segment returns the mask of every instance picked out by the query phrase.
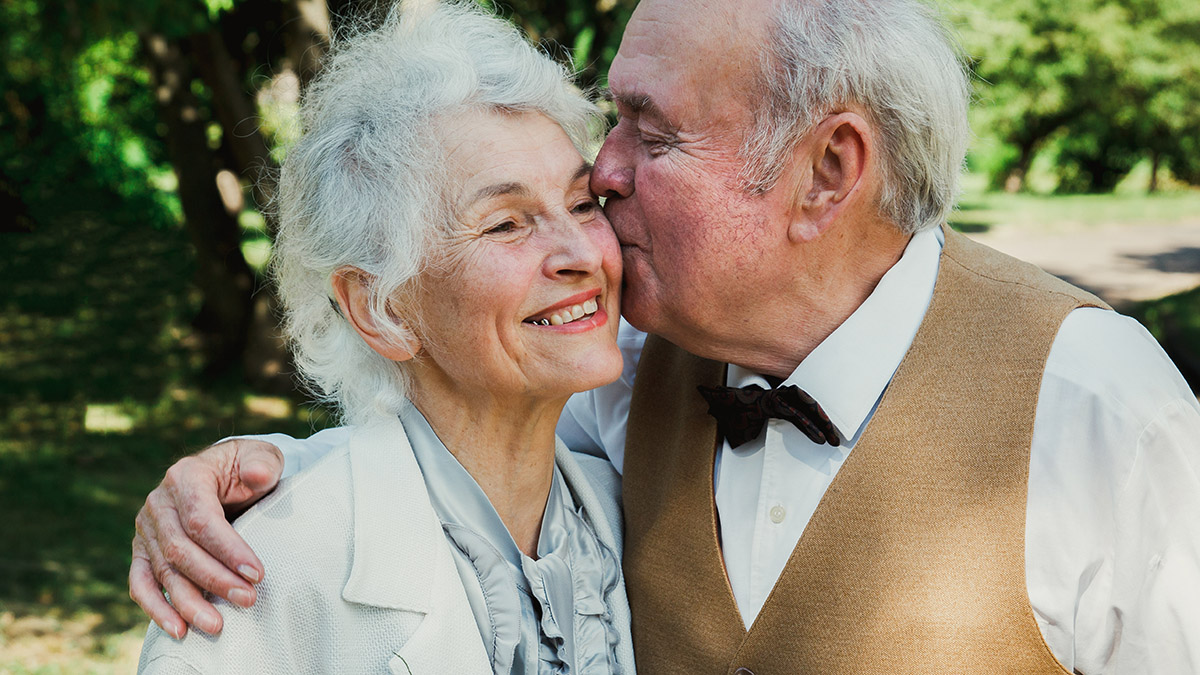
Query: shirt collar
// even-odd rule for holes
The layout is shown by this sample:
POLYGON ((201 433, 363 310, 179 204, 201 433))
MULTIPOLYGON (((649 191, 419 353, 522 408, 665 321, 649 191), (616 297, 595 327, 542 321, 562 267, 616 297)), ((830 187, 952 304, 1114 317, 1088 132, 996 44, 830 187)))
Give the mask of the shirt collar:
MULTIPOLYGON (((484 537, 510 564, 520 569, 523 555, 501 518, 478 483, 446 447, 423 415, 415 405, 405 405, 399 416, 413 448, 414 454, 423 474, 434 510, 442 522, 467 528, 484 537)), ((569 504, 569 494, 561 483, 563 479, 555 465, 547 506, 543 515, 541 533, 550 531, 550 520, 562 508, 569 504)), ((541 536, 538 545, 540 556, 546 553, 541 536)))
MULTIPOLYGON (((943 237, 940 228, 931 228, 913 235, 900 258, 881 279, 873 291, 854 313, 812 351, 783 383, 800 387, 817 401, 846 441, 853 444, 913 341, 931 301, 937 274, 943 237)), ((741 387, 753 384, 770 388, 762 376, 730 363, 726 380, 729 386, 741 387)))

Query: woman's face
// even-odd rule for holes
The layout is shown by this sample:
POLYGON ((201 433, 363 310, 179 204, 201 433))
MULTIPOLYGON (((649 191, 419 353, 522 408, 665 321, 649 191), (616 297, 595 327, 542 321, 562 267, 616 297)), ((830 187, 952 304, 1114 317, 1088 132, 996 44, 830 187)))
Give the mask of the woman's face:
POLYGON ((610 383, 619 376, 623 362, 615 341, 618 326, 621 261, 618 243, 589 185, 591 165, 581 157, 559 125, 539 113, 480 113, 461 116, 444 126, 456 219, 446 240, 435 244, 432 262, 420 279, 413 308, 420 319, 414 327, 423 347, 415 365, 418 389, 424 389, 429 377, 438 378, 443 386, 502 396, 558 397, 610 383))

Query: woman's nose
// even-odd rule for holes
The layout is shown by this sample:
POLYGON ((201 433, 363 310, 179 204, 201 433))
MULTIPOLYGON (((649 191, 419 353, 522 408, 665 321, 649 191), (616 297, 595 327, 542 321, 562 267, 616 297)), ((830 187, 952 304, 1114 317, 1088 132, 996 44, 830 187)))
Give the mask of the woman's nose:
POLYGON ((603 234, 612 235, 606 223, 580 223, 572 217, 560 223, 558 227, 553 228, 555 237, 545 264, 546 275, 557 278, 570 277, 586 277, 596 275, 603 265, 604 250, 599 237, 603 234), (608 231, 602 234, 601 229, 608 231))
POLYGON ((634 193, 634 167, 628 159, 630 155, 627 148, 628 142, 618 128, 614 129, 605 141, 596 158, 591 176, 590 186, 594 194, 611 199, 628 197, 634 193))

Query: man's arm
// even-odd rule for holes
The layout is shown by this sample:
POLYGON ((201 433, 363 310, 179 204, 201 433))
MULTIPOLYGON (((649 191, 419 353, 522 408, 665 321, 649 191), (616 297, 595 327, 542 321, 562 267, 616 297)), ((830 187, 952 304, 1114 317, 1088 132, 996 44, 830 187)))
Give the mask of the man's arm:
POLYGON ((131 598, 168 634, 181 639, 190 624, 212 635, 221 631, 222 623, 219 613, 201 594, 206 590, 244 608, 252 605, 257 597, 253 586, 266 575, 261 561, 229 524, 228 517, 248 508, 272 490, 282 475, 294 474, 344 441, 349 428, 334 428, 300 441, 281 434, 224 440, 171 466, 159 486, 151 492, 137 517, 129 581, 131 598), (164 590, 170 595, 170 602, 162 595, 164 590))
POLYGON ((1192 672, 1200 656, 1200 472, 1200 405, 1169 359, 1146 330, 1131 319, 1102 309, 1077 309, 1063 323, 1047 363, 1039 397, 1031 451, 1026 532, 1026 569, 1029 597, 1047 645, 1068 671, 1087 673, 1159 673, 1192 672))

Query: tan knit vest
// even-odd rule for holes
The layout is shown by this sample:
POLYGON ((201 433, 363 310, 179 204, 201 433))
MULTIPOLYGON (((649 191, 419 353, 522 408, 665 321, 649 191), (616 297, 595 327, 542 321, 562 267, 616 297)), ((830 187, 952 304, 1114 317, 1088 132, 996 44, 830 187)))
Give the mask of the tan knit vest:
POLYGON ((715 424, 695 386, 723 384, 725 365, 692 356, 659 338, 648 338, 638 369, 629 421, 623 486, 626 523, 625 565, 639 673, 752 673, 757 674, 919 673, 1026 674, 1065 672, 1044 643, 1030 606, 1025 583, 1024 539, 1030 445, 1040 383, 1047 356, 1063 318, 1078 306, 1104 306, 1102 301, 1040 271, 947 230, 933 299, 916 337, 869 424, 820 503, 751 630, 745 631, 722 562, 712 474, 718 445, 715 424))

